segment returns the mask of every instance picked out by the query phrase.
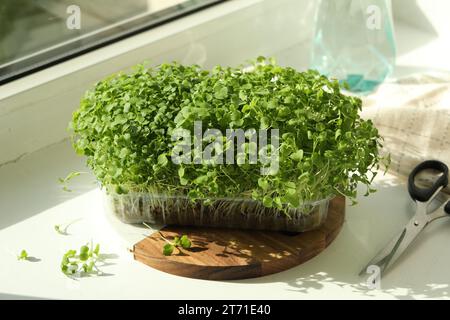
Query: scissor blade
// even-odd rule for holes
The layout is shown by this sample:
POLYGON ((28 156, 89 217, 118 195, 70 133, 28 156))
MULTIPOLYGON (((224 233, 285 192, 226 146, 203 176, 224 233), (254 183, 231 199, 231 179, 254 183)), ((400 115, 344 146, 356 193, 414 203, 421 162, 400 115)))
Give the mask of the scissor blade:
POLYGON ((361 270, 360 275, 366 272, 368 266, 372 265, 376 265, 380 267, 382 276, 386 270, 395 263, 395 262, 402 254, 428 223, 428 219, 426 215, 419 209, 418 212, 408 223, 402 230, 402 231, 391 240, 386 247, 382 250, 367 264, 365 268, 361 270))
POLYGON ((359 275, 365 274, 368 267, 372 265, 376 265, 380 267, 382 272, 383 272, 386 266, 390 259, 397 250, 406 233, 406 228, 403 228, 401 232, 394 237, 392 239, 387 245, 374 256, 360 272, 359 275))
POLYGON ((404 230, 405 231, 405 235, 399 244, 398 248, 393 253, 391 257, 383 269, 385 270, 394 264, 396 261, 404 252, 417 237, 424 228, 425 228, 429 221, 426 214, 417 214, 409 221, 404 230))

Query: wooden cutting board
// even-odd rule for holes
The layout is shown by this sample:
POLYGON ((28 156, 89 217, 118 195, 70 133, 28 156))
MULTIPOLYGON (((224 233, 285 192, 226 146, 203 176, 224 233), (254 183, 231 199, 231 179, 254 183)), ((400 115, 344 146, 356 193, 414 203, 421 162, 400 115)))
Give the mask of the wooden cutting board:
POLYGON ((171 256, 163 256, 162 251, 165 242, 157 231, 143 240, 135 244, 133 250, 135 259, 156 269, 175 275, 192 278, 212 280, 230 280, 252 278, 273 274, 299 265, 314 257, 326 248, 337 236, 343 224, 345 215, 345 197, 336 197, 330 203, 327 219, 323 226, 316 230, 302 233, 291 234, 279 232, 257 231, 175 226, 168 226, 160 230, 161 234, 169 240, 178 235, 187 234, 192 242, 192 247, 188 250, 182 248, 180 253, 176 248, 171 256))

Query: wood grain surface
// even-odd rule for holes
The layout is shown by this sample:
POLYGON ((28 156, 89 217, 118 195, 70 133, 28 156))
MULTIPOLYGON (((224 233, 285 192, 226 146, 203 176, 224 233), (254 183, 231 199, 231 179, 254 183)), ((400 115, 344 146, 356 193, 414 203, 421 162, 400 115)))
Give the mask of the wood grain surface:
POLYGON ((134 258, 139 261, 158 270, 175 275, 192 278, 214 280, 230 280, 252 278, 273 274, 297 266, 314 257, 326 248, 337 236, 343 224, 345 215, 345 197, 336 197, 330 202, 328 214, 326 221, 319 229, 302 233, 289 234, 282 232, 208 228, 173 226, 168 226, 153 234, 134 245, 134 258), (175 249, 171 256, 164 256, 161 251, 165 243, 160 234, 170 240, 177 235, 187 234, 192 242, 192 248, 179 250, 175 249))

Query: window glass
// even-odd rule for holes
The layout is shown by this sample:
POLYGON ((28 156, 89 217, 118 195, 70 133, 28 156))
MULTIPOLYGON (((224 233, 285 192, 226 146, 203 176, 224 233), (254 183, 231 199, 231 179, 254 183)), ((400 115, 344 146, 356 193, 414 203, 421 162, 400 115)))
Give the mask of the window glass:
POLYGON ((218 0, 71 0, 0 0, 0 84, 66 59, 152 27, 218 2, 218 0))

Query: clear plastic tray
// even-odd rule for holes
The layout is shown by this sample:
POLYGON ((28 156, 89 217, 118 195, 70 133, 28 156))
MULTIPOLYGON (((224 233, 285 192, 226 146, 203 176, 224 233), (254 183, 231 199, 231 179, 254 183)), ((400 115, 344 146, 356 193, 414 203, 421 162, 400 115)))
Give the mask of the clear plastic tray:
POLYGON ((181 196, 170 196, 141 193, 116 194, 112 193, 105 194, 106 206, 108 211, 118 217, 123 223, 145 223, 161 225, 180 225, 245 229, 302 232, 315 229, 323 224, 327 216, 328 208, 331 197, 302 205, 297 208, 288 208, 287 213, 277 209, 264 207, 261 202, 250 199, 216 199, 208 206, 199 201, 193 204, 188 198, 181 196))

